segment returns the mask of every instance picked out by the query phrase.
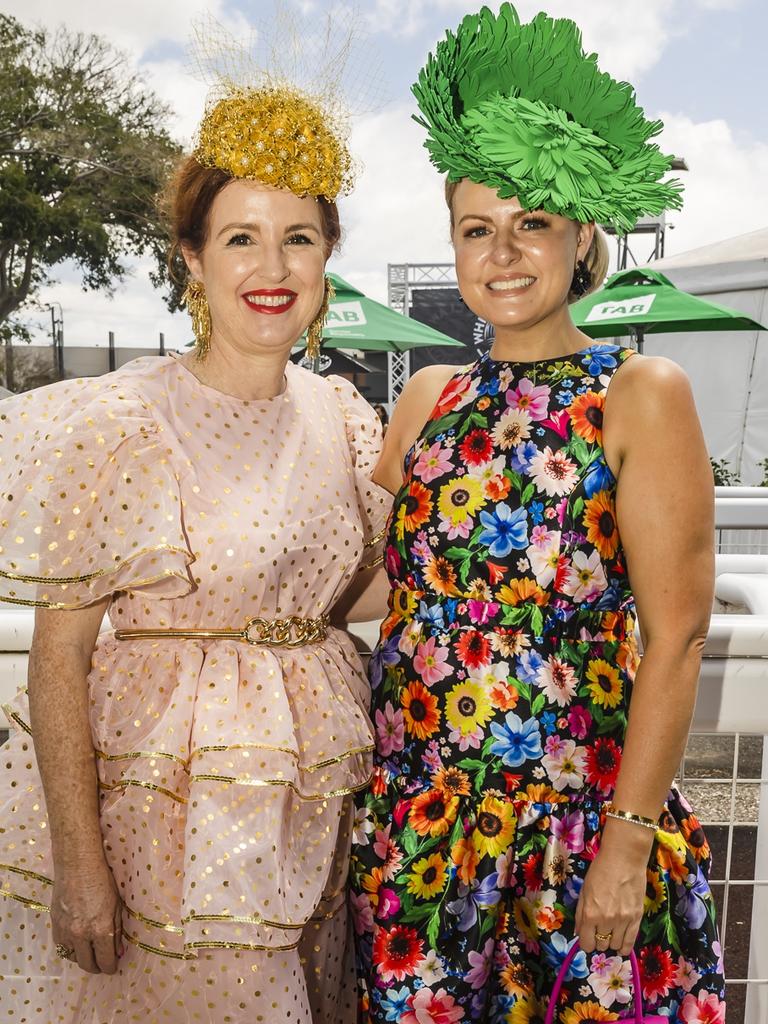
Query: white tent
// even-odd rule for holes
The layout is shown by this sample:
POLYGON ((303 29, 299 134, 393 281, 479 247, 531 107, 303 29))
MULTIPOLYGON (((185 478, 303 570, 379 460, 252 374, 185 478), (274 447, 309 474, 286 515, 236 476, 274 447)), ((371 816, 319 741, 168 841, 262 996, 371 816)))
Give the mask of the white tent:
MULTIPOLYGON (((740 331, 645 335, 644 351, 648 355, 666 355, 684 367, 691 379, 710 454, 715 460, 726 459, 739 474, 743 484, 760 483, 763 474, 757 463, 768 457, 768 332, 740 331)), ((760 323, 768 325, 768 228, 653 262, 648 266, 663 273, 681 289, 745 313, 760 323)))

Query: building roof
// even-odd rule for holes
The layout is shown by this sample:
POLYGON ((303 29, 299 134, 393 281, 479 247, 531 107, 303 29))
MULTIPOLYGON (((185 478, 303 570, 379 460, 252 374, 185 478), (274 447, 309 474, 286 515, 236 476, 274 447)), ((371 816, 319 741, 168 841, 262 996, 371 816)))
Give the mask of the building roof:
POLYGON ((675 284, 697 295, 768 288, 768 227, 749 233, 726 239, 702 247, 654 261, 646 266, 670 276, 675 284))
POLYGON ((653 267, 659 269, 663 272, 665 268, 699 266, 720 263, 742 262, 756 260, 768 260, 768 227, 720 241, 682 253, 673 255, 653 262, 653 267))

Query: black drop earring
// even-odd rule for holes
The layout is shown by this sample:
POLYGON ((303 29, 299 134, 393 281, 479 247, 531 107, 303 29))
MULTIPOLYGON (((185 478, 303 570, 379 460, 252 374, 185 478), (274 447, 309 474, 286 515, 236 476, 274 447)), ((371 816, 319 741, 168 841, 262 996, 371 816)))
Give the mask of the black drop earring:
POLYGON ((576 265, 571 286, 571 292, 578 296, 583 296, 592 288, 592 276, 588 267, 584 260, 579 260, 576 265))

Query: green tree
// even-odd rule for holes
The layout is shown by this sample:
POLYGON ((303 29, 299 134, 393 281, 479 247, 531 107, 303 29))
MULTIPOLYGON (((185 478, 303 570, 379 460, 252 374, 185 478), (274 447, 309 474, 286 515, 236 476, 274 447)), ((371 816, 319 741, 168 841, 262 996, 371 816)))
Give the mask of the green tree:
MULTIPOLYGON (((157 288, 167 281, 164 268, 167 241, 154 200, 180 150, 164 126, 170 112, 131 69, 125 57, 98 36, 28 29, 11 16, 0 15, 0 337, 8 337, 11 318, 49 277, 51 268, 72 259, 82 273, 83 288, 109 291, 126 273, 125 257, 149 254, 154 258, 152 280, 157 288)), ((169 288, 168 301, 173 306, 176 294, 169 288)))
POLYGON ((715 460, 710 456, 710 463, 713 471, 714 483, 717 486, 736 486, 740 484, 740 479, 737 472, 729 467, 731 466, 726 459, 715 460))

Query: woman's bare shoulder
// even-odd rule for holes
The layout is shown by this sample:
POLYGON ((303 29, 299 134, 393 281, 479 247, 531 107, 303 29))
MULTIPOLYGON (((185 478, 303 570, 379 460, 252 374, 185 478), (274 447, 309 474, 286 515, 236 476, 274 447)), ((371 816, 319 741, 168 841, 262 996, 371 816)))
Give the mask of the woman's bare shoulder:
POLYGON ((374 479, 393 493, 401 486, 403 461, 405 455, 419 436, 430 414, 448 383, 463 368, 453 365, 436 364, 428 366, 418 371, 410 378, 397 402, 386 434, 383 452, 374 479))
POLYGON ((397 403, 394 416, 400 410, 407 409, 409 418, 423 409, 423 420, 431 412, 449 381, 455 376, 460 373, 463 368, 455 365, 441 364, 435 364, 423 368, 416 372, 407 382, 397 403))
POLYGON ((612 381, 606 397, 604 427, 604 444, 607 461, 616 475, 630 451, 636 452, 653 445, 658 437, 671 438, 673 429, 690 438, 699 436, 701 429, 698 418, 691 384, 685 371, 673 361, 664 357, 638 355, 628 359, 612 381))
POLYGON ((689 378, 681 366, 666 357, 637 355, 628 359, 611 383, 606 402, 616 409, 620 408, 627 418, 665 417, 669 415, 670 408, 682 402, 687 402, 692 393, 689 378))

